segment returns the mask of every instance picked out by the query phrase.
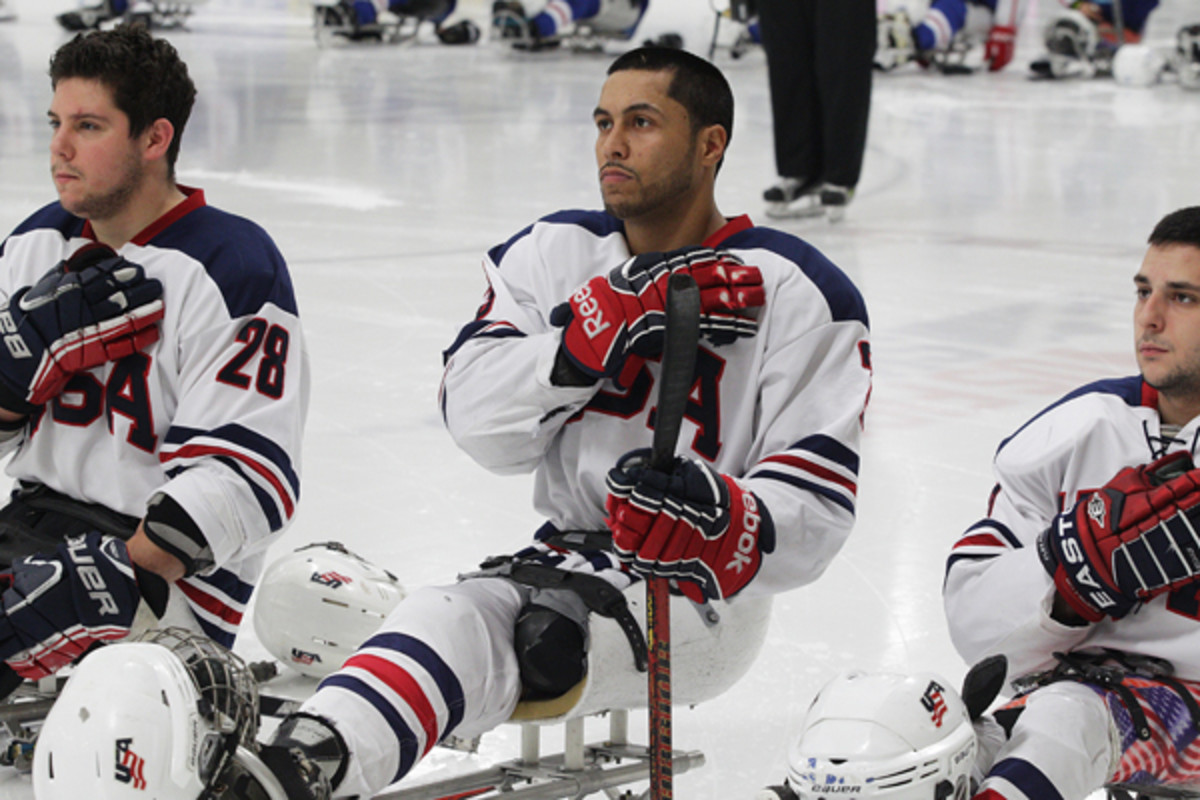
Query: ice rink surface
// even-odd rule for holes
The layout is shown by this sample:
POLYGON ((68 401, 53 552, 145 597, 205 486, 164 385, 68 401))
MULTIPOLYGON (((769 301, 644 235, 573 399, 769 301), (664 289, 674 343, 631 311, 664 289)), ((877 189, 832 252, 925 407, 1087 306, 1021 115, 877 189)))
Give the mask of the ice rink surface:
MULTIPOLYGON (((1106 81, 1030 82, 1026 64, 1040 53, 1038 30, 1052 0, 1040 0, 1023 25, 1016 61, 1001 73, 951 77, 910 69, 876 77, 863 181, 846 220, 780 223, 822 249, 859 284, 871 314, 875 380, 863 446, 857 527, 843 551, 818 583, 778 598, 764 652, 747 678, 715 702, 675 712, 675 746, 704 751, 708 766, 678 779, 676 795, 687 800, 737 800, 782 777, 786 749, 814 692, 841 669, 937 670, 956 683, 966 670, 948 640, 939 597, 945 557, 957 534, 984 515, 995 445, 1037 410, 1084 381, 1132 373, 1132 280, 1151 226, 1166 212, 1200 202, 1200 96, 1171 83, 1137 90, 1106 81)), ((307 542, 336 539, 392 570, 409 586, 449 580, 490 554, 516 549, 541 522, 529 508, 530 478, 491 476, 456 449, 440 423, 436 402, 443 350, 472 316, 484 290, 480 255, 541 215, 561 208, 598 206, 591 115, 610 55, 561 51, 522 56, 485 41, 469 47, 443 47, 426 30, 416 43, 317 48, 303 0, 209 0, 184 31, 167 34, 186 58, 200 92, 179 161, 180 182, 205 188, 209 203, 252 218, 272 233, 292 267, 315 375, 303 465, 303 498, 295 523, 273 547, 278 555, 307 542)), ((72 3, 55 0, 10 0, 20 19, 0 25, 0 233, 54 197, 47 166, 48 59, 65 37, 51 17, 72 3)), ((767 224, 759 194, 774 178, 767 85, 761 51, 735 59, 719 48, 714 56, 733 84, 738 104, 733 143, 717 186, 720 208, 767 224)), ((714 18, 706 0, 656 0, 639 37, 681 31, 689 48, 707 54, 714 18)), ((416 774, 440 773, 517 756, 517 729, 507 726, 484 738, 478 756, 437 751, 416 774)), ((1200 1, 1165 0, 1147 30, 1152 43, 1165 45, 1180 23, 1200 21, 1200 1)), ((16 800, 33 796, 27 779, 0 769, 0 798, 16 800)), ((247 623, 236 649, 253 660, 266 656, 247 623)), ((292 673, 274 690, 300 696, 314 684, 292 673)), ((482 0, 465 0, 458 13, 487 24, 482 0)))

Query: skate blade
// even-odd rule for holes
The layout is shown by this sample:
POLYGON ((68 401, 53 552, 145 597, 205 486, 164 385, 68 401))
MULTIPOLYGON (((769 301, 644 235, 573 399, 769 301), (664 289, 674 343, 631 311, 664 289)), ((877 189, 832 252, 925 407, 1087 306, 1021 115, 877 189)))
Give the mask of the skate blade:
POLYGON ((824 216, 826 212, 826 208, 818 204, 795 205, 784 203, 767 204, 766 213, 767 217, 774 219, 806 219, 824 216))

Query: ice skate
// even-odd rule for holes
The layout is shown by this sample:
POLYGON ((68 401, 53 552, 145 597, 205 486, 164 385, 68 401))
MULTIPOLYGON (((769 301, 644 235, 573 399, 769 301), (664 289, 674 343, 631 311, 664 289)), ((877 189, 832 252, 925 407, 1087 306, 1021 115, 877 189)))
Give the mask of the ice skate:
POLYGON ((767 203, 766 213, 768 217, 778 219, 790 219, 822 216, 826 212, 820 201, 820 186, 816 183, 795 178, 785 177, 763 192, 763 198, 767 203))

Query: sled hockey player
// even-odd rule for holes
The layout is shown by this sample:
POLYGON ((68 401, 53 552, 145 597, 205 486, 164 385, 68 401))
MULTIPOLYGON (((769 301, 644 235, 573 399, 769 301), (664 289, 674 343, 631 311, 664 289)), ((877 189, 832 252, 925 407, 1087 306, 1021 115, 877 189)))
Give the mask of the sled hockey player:
POLYGON ((566 36, 585 29, 594 35, 623 40, 631 39, 647 8, 648 0, 551 0, 539 11, 528 17, 522 0, 496 0, 492 7, 493 30, 500 39, 509 43, 516 49, 534 52, 558 47, 566 36))
POLYGON ((706 629, 705 648, 690 659, 672 643, 673 700, 686 703, 686 673, 713 672, 746 654, 729 644, 743 610, 765 607, 772 595, 816 580, 844 542, 854 519, 860 430, 870 383, 867 317, 862 297, 847 277, 812 246, 786 233, 754 226, 746 216, 727 218, 716 207, 713 184, 729 140, 734 102, 728 83, 712 64, 683 50, 656 47, 635 49, 612 62, 595 111, 595 154, 605 211, 567 210, 544 217, 488 252, 482 262, 488 285, 483 304, 446 352, 440 409, 454 441, 486 469, 499 473, 535 472, 534 506, 546 519, 529 547, 490 560, 452 585, 416 589, 400 602, 379 630, 275 732, 261 753, 293 798, 369 796, 401 778, 443 737, 473 738, 509 719, 521 699, 556 699, 586 683, 585 693, 618 680, 634 687, 607 708, 642 708, 646 701, 644 624, 630 608, 644 594, 643 575, 676 579, 672 618, 706 629), (675 271, 688 271, 701 288, 701 343, 696 353, 695 379, 676 456, 667 472, 647 466, 663 336, 664 286, 675 271), (602 628, 616 631, 607 669, 587 671, 594 653, 588 640, 602 628), (706 601, 721 619, 709 627, 689 605, 706 601))
POLYGON ((983 59, 989 71, 1000 71, 1012 60, 1015 50, 1017 32, 1023 17, 1025 5, 1023 0, 932 0, 926 13, 920 19, 912 19, 904 9, 882 15, 879 20, 876 67, 887 72, 913 60, 926 66, 932 63, 950 67, 962 67, 962 57, 974 44, 982 42, 984 49, 983 59))
POLYGON ((331 2, 318 0, 314 5, 317 26, 352 41, 368 40, 399 39, 393 32, 406 20, 415 20, 418 25, 423 22, 431 22, 440 43, 454 45, 475 43, 481 35, 478 26, 467 18, 451 25, 444 24, 457 8, 457 0, 335 0, 331 2))
POLYGON ((58 14, 56 19, 63 28, 73 32, 99 29, 102 25, 115 24, 122 20, 131 23, 141 24, 151 29, 166 29, 182 27, 197 5, 204 0, 107 0, 97 4, 58 14))
POLYGON ((196 91, 185 66, 169 42, 155 39, 141 26, 126 26, 76 35, 51 60, 50 164, 59 199, 34 213, 0 244, 0 319, 6 347, 0 349, 0 448, 15 486, 0 519, 0 698, 26 678, 42 678, 71 663, 97 643, 121 639, 137 628, 169 623, 195 628, 226 647, 232 644, 268 545, 293 518, 299 495, 299 452, 308 397, 307 356, 288 268, 270 237, 257 224, 207 205, 203 191, 175 183, 175 164, 196 91))
POLYGON ((1140 42, 1151 12, 1158 6, 1159 0, 1122 0, 1116 5, 1112 2, 1084 2, 1077 0, 1056 13, 1044 27, 1043 38, 1047 53, 1029 64, 1036 78, 1087 78, 1112 75, 1115 55, 1124 44, 1136 44, 1140 42))
POLYGON ((984 719, 980 740, 983 781, 975 797, 982 800, 1059 798, 1081 800, 1106 784, 1169 788, 1200 785, 1200 705, 1200 471, 1193 466, 1200 440, 1200 206, 1168 213, 1151 232, 1148 249, 1136 274, 1133 325, 1139 375, 1098 381, 1081 387, 1042 411, 1000 444, 993 463, 996 480, 986 518, 968 528, 953 547, 947 565, 943 596, 952 641, 967 663, 1003 656, 1016 697, 984 719))

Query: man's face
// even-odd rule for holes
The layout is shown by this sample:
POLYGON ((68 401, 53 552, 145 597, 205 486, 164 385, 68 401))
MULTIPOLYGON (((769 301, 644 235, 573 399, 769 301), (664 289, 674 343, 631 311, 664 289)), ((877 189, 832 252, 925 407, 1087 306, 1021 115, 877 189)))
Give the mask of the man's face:
POLYGON ((604 85, 594 115, 597 131, 596 152, 602 196, 606 211, 625 220, 668 209, 675 203, 686 204, 699 184, 702 172, 689 116, 685 108, 667 95, 673 71, 624 70, 609 76, 604 85))
POLYGON ((1183 243, 1149 248, 1135 280, 1137 297, 1134 315, 1136 357, 1144 379, 1162 395, 1177 400, 1200 400, 1200 249, 1183 243))
POLYGON ((130 139, 128 117, 114 105, 110 89, 97 80, 68 77, 58 82, 48 114, 52 133, 50 144, 52 177, 63 207, 75 215, 93 220, 109 219, 124 210, 147 173, 138 147, 142 137, 130 139))

